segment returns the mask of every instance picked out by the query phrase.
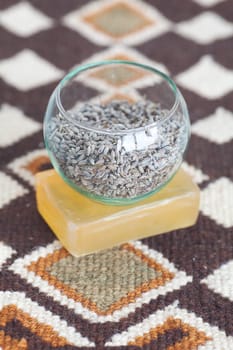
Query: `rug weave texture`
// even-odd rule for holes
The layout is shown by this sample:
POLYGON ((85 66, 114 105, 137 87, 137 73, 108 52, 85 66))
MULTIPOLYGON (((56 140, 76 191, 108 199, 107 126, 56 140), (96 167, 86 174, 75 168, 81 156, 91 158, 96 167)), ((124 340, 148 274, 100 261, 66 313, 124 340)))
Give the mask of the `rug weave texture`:
MULTIPOLYGON (((70 0, 34 0, 30 1, 0 0, 0 350, 53 350, 89 349, 118 350, 122 349, 173 350, 233 350, 233 57, 233 0, 106 0, 92 1, 70 0), (77 259, 71 256, 60 244, 37 212, 34 189, 34 177, 37 172, 51 167, 44 147, 42 133, 43 117, 49 96, 63 75, 74 66, 83 62, 119 58, 152 64, 172 76, 186 99, 192 123, 192 135, 184 166, 201 188, 201 207, 197 224, 193 227, 125 244, 119 247, 77 259)), ((79 93, 88 92, 90 97, 114 94, 114 87, 109 86, 108 77, 99 75, 102 85, 93 80, 91 87, 80 83, 79 93)), ((142 91, 146 92, 146 86, 142 84, 142 91)), ((139 77, 131 76, 131 82, 139 77)))

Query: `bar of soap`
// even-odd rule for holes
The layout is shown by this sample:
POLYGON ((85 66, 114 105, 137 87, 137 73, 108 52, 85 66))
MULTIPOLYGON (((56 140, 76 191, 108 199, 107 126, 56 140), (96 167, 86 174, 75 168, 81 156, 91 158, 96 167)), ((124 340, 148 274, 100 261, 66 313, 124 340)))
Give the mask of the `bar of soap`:
POLYGON ((160 191, 144 200, 132 205, 122 206, 111 206, 102 204, 89 199, 77 192, 65 183, 59 175, 53 170, 49 170, 41 172, 36 175, 36 193, 38 210, 44 219, 64 246, 72 255, 77 256, 87 254, 115 246, 128 241, 142 238, 167 232, 176 229, 187 227, 193 225, 196 221, 198 215, 200 194, 199 189, 188 174, 184 170, 180 169, 171 181, 160 191))

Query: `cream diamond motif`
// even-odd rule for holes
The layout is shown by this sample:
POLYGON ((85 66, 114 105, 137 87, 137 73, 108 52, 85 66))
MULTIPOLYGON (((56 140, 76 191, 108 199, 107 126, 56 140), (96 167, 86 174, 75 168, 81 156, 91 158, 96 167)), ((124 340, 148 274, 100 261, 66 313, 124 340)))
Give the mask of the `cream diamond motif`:
POLYGON ((8 204, 13 200, 21 196, 22 196, 28 192, 28 190, 23 187, 16 181, 9 176, 2 172, 0 172, 0 189, 1 187, 0 196, 0 208, 8 204))
POLYGON ((219 3, 226 1, 224 0, 193 0, 197 3, 203 6, 208 7, 216 5, 219 3))
POLYGON ((133 44, 137 44, 167 31, 170 26, 170 22, 165 18, 153 7, 140 0, 129 1, 125 0, 101 0, 99 1, 94 1, 84 6, 79 10, 73 11, 64 17, 64 23, 71 28, 80 32, 90 40, 100 45, 108 45, 119 41, 124 44, 130 45, 133 44))
POLYGON ((217 269, 211 274, 201 281, 203 283, 207 285, 209 289, 210 289, 226 298, 230 299, 233 303, 233 283, 232 279, 233 273, 233 260, 230 260, 230 261, 224 264, 217 269))
POLYGON ((210 43, 215 40, 225 38, 231 36, 233 33, 233 24, 229 22, 223 18, 213 12, 205 12, 191 20, 179 23, 177 26, 177 32, 183 36, 193 40, 201 44, 206 44, 210 43))
POLYGON ((34 133, 41 129, 41 124, 25 116, 21 110, 15 107, 11 106, 5 103, 0 110, 0 126, 1 124, 0 133, 0 147, 5 147, 10 145, 20 140, 21 139, 34 133))
POLYGON ((41 12, 34 8, 30 3, 26 2, 21 2, 8 8, 0 13, 0 24, 8 30, 20 36, 25 37, 32 35, 39 31, 49 28, 52 24, 52 20, 41 12))
POLYGON ((225 177, 222 177, 212 183, 206 188, 202 191, 201 196, 201 210, 203 214, 209 217, 218 223, 222 225, 227 228, 233 226, 233 182, 229 179, 225 177))
POLYGON ((51 82, 60 79, 63 74, 63 72, 31 50, 25 49, 11 58, 5 59, 0 61, 0 76, 8 83, 20 90, 25 91, 51 82))
POLYGON ((214 61, 213 57, 209 55, 205 55, 193 66, 188 69, 177 76, 176 79, 177 82, 184 87, 189 89, 202 96, 206 98, 213 99, 218 98, 230 92, 233 88, 233 71, 225 68, 221 65, 214 61))
POLYGON ((206 118, 202 119, 198 121, 192 125, 192 133, 209 140, 218 144, 222 144, 230 141, 233 137, 233 113, 221 107, 218 107, 214 114, 206 118))
POLYGON ((192 178, 195 183, 198 184, 202 183, 202 182, 207 180, 210 178, 205 174, 200 170, 201 169, 196 168, 192 165, 189 164, 185 162, 182 165, 182 167, 192 178))

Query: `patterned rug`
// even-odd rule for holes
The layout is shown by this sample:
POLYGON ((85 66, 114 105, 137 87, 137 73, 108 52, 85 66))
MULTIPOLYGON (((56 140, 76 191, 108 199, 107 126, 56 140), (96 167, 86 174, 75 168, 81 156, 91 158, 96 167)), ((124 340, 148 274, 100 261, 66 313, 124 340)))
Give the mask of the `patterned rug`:
MULTIPOLYGON (((207 350, 233 350, 233 113, 233 0, 147 0, 115 0, 83 1, 79 0, 33 1, 0 0, 0 195, 0 350, 102 349, 207 350), (168 72, 175 80, 182 91, 189 107, 192 124, 192 136, 185 167, 202 189, 200 214, 197 224, 193 227, 130 243, 117 248, 78 259, 71 256, 65 251, 37 212, 33 187, 35 173, 50 166, 44 147, 42 136, 43 115, 50 94, 64 73, 75 65, 87 61, 122 57, 126 59, 148 62, 168 72)), ((113 88, 100 89, 89 89, 92 96, 113 93, 113 88)))

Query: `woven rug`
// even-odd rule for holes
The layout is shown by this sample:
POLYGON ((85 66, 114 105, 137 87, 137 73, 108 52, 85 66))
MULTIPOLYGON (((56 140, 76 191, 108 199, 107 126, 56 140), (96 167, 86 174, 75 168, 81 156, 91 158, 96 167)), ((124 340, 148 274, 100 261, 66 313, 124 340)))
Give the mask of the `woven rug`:
MULTIPOLYGON (((14 0, 0 0, 0 10, 0 217, 0 350, 102 349, 207 350, 233 350, 233 113, 233 0, 147 0, 107 0, 93 1, 67 0, 18 2, 14 0), (34 189, 34 176, 36 172, 51 167, 43 145, 42 130, 43 116, 49 96, 62 76, 75 65, 87 61, 123 57, 127 59, 148 62, 166 71, 175 79, 188 104, 192 123, 192 137, 184 166, 201 188, 201 209, 197 224, 193 227, 126 244, 122 246, 78 259, 71 256, 65 251, 37 212, 34 189)), ((111 93, 111 88, 100 90, 90 89, 91 96, 111 93)))

